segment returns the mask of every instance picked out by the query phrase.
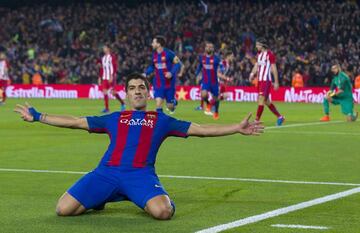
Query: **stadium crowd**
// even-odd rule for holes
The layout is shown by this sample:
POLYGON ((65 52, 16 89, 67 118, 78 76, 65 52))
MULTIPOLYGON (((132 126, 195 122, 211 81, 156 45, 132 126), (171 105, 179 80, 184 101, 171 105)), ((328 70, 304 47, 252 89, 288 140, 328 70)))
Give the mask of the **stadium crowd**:
POLYGON ((281 85, 292 86, 292 76, 301 75, 305 86, 314 86, 329 85, 331 63, 337 60, 353 79, 360 74, 360 14, 359 5, 353 1, 320 1, 215 1, 205 4, 193 2, 168 3, 158 2, 144 3, 132 8, 115 2, 100 4, 88 3, 84 4, 74 3, 61 6, 40 5, 35 7, 1 8, 0 43, 11 65, 10 75, 14 83, 96 83, 98 72, 96 61, 100 56, 102 44, 109 42, 119 57, 119 68, 118 83, 123 82, 122 77, 134 70, 144 71, 151 58, 151 41, 154 35, 161 34, 167 38, 169 48, 176 52, 185 66, 185 72, 179 79, 179 84, 196 84, 195 72, 198 54, 202 52, 206 38, 214 41, 220 54, 224 50, 233 50, 236 58, 231 68, 231 74, 234 78, 234 85, 250 85, 248 79, 254 59, 254 41, 257 36, 265 37, 272 51, 276 54, 281 85))

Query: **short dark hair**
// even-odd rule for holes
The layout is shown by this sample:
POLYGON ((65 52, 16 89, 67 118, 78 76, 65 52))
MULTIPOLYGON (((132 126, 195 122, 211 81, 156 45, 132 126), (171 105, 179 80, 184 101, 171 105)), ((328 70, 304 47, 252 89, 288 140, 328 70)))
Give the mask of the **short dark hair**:
POLYGON ((258 39, 257 37, 256 42, 261 44, 264 46, 262 47, 268 48, 267 40, 265 38, 261 37, 259 38, 258 39))
POLYGON ((111 49, 111 47, 110 43, 105 43, 104 42, 103 47, 107 47, 107 48, 111 49))
POLYGON ((158 44, 159 43, 163 48, 165 46, 166 42, 166 41, 165 37, 161 35, 157 35, 156 37, 155 35, 155 38, 158 44))
POLYGON ((150 90, 150 87, 149 82, 145 76, 140 73, 134 72, 136 73, 132 73, 126 77, 125 86, 125 90, 127 93, 128 87, 128 85, 131 80, 135 79, 139 79, 143 80, 148 91, 150 90))

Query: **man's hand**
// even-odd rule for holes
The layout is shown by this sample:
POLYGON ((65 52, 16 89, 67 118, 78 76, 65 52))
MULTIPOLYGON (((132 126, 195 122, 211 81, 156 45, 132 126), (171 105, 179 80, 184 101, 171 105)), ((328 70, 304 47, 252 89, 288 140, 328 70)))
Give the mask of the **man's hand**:
POLYGON ((275 91, 279 90, 279 84, 280 83, 276 82, 274 84, 274 89, 275 91))
POLYGON ((34 115, 33 115, 35 112, 39 114, 38 112, 26 102, 25 105, 25 106, 18 104, 16 106, 14 110, 14 112, 16 112, 20 114, 21 118, 25 121, 30 122, 34 122, 34 115))
POLYGON ((248 116, 243 119, 239 125, 239 133, 243 134, 244 135, 249 135, 258 136, 262 133, 264 132, 264 127, 262 123, 262 122, 257 121, 251 122, 249 121, 252 115, 252 113, 249 113, 248 116))
POLYGON ((171 72, 166 72, 165 76, 167 79, 171 79, 172 77, 172 76, 171 72))
POLYGON ((102 79, 98 78, 98 85, 101 85, 101 80, 102 79))
POLYGON ((255 76, 255 74, 254 73, 250 73, 249 78, 249 80, 250 82, 254 80, 255 76))

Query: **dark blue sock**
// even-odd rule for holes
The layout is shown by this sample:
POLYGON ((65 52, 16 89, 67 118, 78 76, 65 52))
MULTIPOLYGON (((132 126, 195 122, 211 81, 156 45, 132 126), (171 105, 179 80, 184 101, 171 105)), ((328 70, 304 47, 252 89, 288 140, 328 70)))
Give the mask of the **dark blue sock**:
POLYGON ((215 103, 215 112, 218 113, 219 111, 219 102, 221 101, 217 100, 215 103))

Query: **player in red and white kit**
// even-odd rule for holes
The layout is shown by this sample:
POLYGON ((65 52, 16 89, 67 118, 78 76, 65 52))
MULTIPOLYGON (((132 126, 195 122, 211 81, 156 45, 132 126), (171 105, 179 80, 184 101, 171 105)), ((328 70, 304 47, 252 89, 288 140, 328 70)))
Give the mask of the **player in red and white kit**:
POLYGON ((8 76, 9 64, 7 60, 6 61, 6 56, 4 53, 0 53, 0 93, 1 100, 0 98, 0 105, 4 104, 6 100, 6 89, 10 81, 9 74, 8 76))
POLYGON ((269 99, 269 95, 271 91, 272 86, 271 73, 274 77, 274 89, 276 92, 279 88, 279 84, 278 75, 276 64, 276 57, 268 47, 265 39, 259 38, 256 42, 256 48, 258 51, 257 60, 250 74, 250 81, 254 79, 257 73, 258 81, 258 106, 256 118, 259 122, 264 109, 264 104, 266 104, 271 111, 277 116, 277 125, 280 126, 282 125, 285 119, 277 110, 275 106, 269 99))
POLYGON ((234 53, 230 50, 224 52, 224 59, 221 61, 220 72, 218 72, 219 81, 220 85, 219 90, 219 99, 222 100, 226 99, 227 98, 226 93, 226 86, 228 86, 233 80, 232 76, 231 78, 230 75, 230 67, 233 62, 235 58, 234 53))
POLYGON ((97 61, 100 66, 98 82, 102 89, 104 96, 104 101, 105 107, 103 111, 101 112, 106 113, 110 111, 109 106, 109 91, 111 91, 111 93, 121 104, 121 111, 125 111, 125 104, 124 102, 116 91, 115 89, 116 83, 117 71, 118 63, 116 54, 112 53, 111 54, 111 49, 109 45, 104 45, 103 48, 104 55, 102 56, 101 61, 97 61))

